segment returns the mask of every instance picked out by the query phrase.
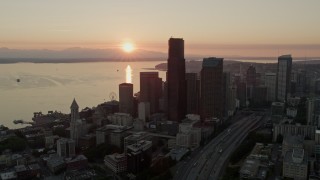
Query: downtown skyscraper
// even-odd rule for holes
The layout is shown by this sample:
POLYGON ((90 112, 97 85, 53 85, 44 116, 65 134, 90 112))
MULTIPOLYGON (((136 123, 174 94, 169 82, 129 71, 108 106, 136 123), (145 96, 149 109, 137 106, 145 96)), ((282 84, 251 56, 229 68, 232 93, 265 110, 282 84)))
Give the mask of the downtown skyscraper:
POLYGON ((291 55, 285 55, 278 57, 277 79, 277 81, 276 88, 277 86, 276 92, 276 96, 278 101, 285 102, 287 99, 288 94, 290 91, 291 77, 292 59, 291 55))
POLYGON ((223 79, 223 58, 219 58, 212 57, 208 58, 204 58, 203 60, 201 74, 201 107, 200 114, 202 119, 212 118, 215 117, 221 119, 223 118, 224 114, 224 99, 223 84, 224 86, 223 79))
POLYGON ((151 114, 159 112, 159 100, 162 94, 162 80, 163 79, 159 78, 159 73, 157 72, 140 72, 140 102, 143 102, 150 103, 150 112, 151 114))
POLYGON ((133 115, 134 113, 133 90, 133 84, 129 83, 123 83, 119 85, 119 112, 126 113, 133 115))
POLYGON ((168 87, 168 119, 171 121, 181 121, 184 117, 186 113, 186 85, 185 70, 184 47, 184 40, 180 38, 169 38, 168 63, 167 79, 168 87))

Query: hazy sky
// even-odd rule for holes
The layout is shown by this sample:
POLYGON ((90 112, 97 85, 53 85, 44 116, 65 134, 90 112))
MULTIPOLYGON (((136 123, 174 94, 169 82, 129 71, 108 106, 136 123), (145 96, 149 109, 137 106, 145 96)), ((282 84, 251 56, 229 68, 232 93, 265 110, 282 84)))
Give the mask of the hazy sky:
POLYGON ((320 56, 320 0, 314 0, 202 0, 198 1, 194 0, 22 0, 0 0, 0 47, 31 49, 47 48, 52 49, 61 49, 71 47, 110 48, 116 47, 123 42, 129 40, 135 43, 138 48, 156 50, 165 52, 167 48, 167 41, 170 36, 185 38, 186 53, 196 54, 239 55, 248 55, 275 56, 279 53, 291 53, 298 56, 320 56))

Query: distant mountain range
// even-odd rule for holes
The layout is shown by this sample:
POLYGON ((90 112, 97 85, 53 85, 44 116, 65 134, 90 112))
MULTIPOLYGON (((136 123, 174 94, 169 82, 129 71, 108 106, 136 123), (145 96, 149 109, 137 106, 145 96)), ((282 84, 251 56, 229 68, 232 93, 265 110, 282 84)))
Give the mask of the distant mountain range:
POLYGON ((62 61, 64 62, 69 60, 70 62, 80 61, 80 62, 88 60, 105 61, 105 60, 126 61, 136 60, 151 59, 157 60, 161 59, 163 60, 167 58, 167 54, 166 53, 137 49, 130 53, 126 53, 119 49, 95 49, 75 47, 74 48, 70 48, 62 50, 52 50, 44 49, 28 50, 14 49, 4 48, 0 48, 0 62, 4 63, 17 62, 41 62, 62 61))
MULTIPOLYGON (((0 49, 0 64, 7 63, 29 62, 36 63, 62 63, 85 62, 91 62, 114 61, 132 61, 155 60, 161 60, 165 61, 168 57, 167 53, 137 49, 130 53, 126 53, 119 49, 96 49, 76 47, 60 50, 36 49, 27 50, 19 49, 11 49, 4 47, 0 49)), ((239 60, 277 60, 277 57, 251 57, 239 56, 233 55, 235 56, 221 56, 226 59, 239 60)), ((186 54, 186 60, 200 60, 204 57, 210 57, 208 56, 202 56, 198 55, 186 54)), ((316 57, 308 57, 309 63, 315 63, 315 61, 309 61, 312 60, 319 60, 320 58, 316 57)), ((294 60, 301 60, 306 59, 303 57, 294 57, 294 60)))

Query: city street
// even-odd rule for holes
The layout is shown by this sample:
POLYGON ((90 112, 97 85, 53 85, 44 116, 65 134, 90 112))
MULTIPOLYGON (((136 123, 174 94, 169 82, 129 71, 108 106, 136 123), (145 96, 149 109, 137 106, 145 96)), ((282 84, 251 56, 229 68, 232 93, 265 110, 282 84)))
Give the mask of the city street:
POLYGON ((173 179, 184 179, 193 180, 197 179, 201 180, 210 179, 218 179, 220 174, 223 169, 225 163, 232 153, 240 144, 249 132, 259 123, 262 118, 262 116, 254 114, 243 118, 237 122, 231 125, 231 126, 221 133, 209 143, 201 150, 196 150, 201 152, 198 153, 193 157, 189 160, 184 162, 179 167, 173 179))

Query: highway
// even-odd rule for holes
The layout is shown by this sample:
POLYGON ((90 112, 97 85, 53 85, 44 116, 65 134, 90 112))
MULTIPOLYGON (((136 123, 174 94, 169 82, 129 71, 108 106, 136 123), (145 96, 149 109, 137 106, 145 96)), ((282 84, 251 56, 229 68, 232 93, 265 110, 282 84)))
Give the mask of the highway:
POLYGON ((261 122, 262 116, 260 115, 252 114, 252 115, 245 117, 233 124, 228 128, 212 140, 201 150, 197 150, 191 154, 192 158, 188 159, 187 161, 181 162, 173 179, 202 180, 210 179, 214 180, 218 179, 220 174, 223 169, 225 163, 231 155, 233 151, 237 148, 251 130, 257 127, 261 122))

